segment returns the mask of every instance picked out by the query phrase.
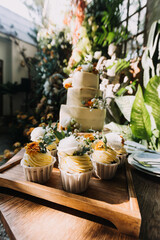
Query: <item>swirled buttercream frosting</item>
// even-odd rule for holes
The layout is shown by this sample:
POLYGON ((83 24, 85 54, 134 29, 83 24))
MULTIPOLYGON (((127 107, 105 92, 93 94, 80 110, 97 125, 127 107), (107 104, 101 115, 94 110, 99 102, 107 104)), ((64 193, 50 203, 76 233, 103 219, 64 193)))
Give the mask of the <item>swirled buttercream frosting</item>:
POLYGON ((33 155, 28 155, 30 154, 25 153, 22 161, 24 165, 32 167, 40 167, 48 165, 52 163, 53 159, 50 153, 46 152, 48 153, 37 153, 33 155))
POLYGON ((65 171, 69 173, 82 173, 90 171, 93 169, 92 163, 89 156, 86 154, 85 154, 81 156, 74 155, 76 156, 70 156, 62 157, 60 163, 60 168, 65 171))
POLYGON ((107 148, 106 152, 105 150, 94 150, 93 154, 92 155, 92 160, 98 162, 108 164, 118 161, 115 159, 117 159, 117 155, 115 151, 110 148, 107 148))
POLYGON ((39 145, 37 142, 32 142, 28 144, 27 144, 26 148, 25 146, 26 151, 24 155, 22 160, 22 164, 23 164, 30 167, 40 167, 48 165, 53 162, 53 158, 50 153, 50 152, 41 153, 39 145))

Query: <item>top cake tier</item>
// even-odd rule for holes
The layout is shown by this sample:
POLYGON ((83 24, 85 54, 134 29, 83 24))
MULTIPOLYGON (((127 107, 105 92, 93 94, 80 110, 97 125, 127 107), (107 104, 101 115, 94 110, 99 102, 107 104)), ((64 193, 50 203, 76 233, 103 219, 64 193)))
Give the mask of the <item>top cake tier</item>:
POLYGON ((74 87, 77 88, 90 88, 99 89, 99 76, 96 74, 95 74, 88 72, 82 72, 78 71, 74 73, 72 83, 73 89, 74 87))

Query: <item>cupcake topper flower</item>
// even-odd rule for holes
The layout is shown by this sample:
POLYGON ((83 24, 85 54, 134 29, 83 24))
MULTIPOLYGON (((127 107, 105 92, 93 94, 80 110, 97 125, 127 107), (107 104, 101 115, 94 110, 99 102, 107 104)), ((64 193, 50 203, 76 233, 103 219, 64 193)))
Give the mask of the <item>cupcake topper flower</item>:
POLYGON ((98 150, 105 151, 106 149, 106 144, 101 140, 96 143, 94 148, 96 149, 94 150, 98 150))
POLYGON ((43 137, 45 133, 45 129, 42 127, 37 127, 34 129, 33 130, 31 133, 31 141, 36 141, 36 142, 40 141, 43 137))
POLYGON ((68 155, 82 155, 89 150, 84 144, 84 143, 79 141, 78 138, 77 139, 74 135, 70 135, 72 136, 66 137, 59 142, 58 150, 59 152, 63 152, 67 154, 68 155))
POLYGON ((116 133, 110 132, 112 133, 108 133, 104 136, 106 137, 108 146, 109 146, 114 149, 119 149, 123 147, 124 145, 124 141, 123 137, 119 135, 116 133))
POLYGON ((37 142, 30 142, 32 143, 28 143, 25 148, 26 149, 26 153, 29 155, 33 155, 37 153, 41 152, 40 149, 39 143, 37 142))
POLYGON ((75 153, 73 152, 79 151, 81 150, 80 145, 79 143, 73 135, 72 135, 68 137, 66 137, 59 142, 58 151, 63 152, 64 152, 68 155, 72 155, 75 153))

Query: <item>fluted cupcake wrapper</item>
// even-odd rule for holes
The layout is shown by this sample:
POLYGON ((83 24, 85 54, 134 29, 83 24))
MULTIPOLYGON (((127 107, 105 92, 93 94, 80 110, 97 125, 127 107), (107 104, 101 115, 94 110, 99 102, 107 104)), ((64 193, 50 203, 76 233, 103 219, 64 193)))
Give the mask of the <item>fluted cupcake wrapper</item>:
POLYGON ((117 163, 109 164, 102 163, 98 162, 92 160, 94 171, 94 175, 101 179, 107 179, 105 180, 111 179, 115 176, 117 169, 118 166, 120 161, 119 160, 118 158, 117 163))
POLYGON ((55 157, 57 157, 57 149, 53 150, 50 151, 52 156, 55 157))
POLYGON ((59 154, 59 153, 57 153, 58 159, 58 163, 60 167, 61 157, 59 154))
POLYGON ((40 167, 29 167, 25 165, 22 162, 23 170, 23 171, 25 175, 25 179, 28 181, 39 183, 44 183, 48 181, 51 175, 54 164, 56 160, 57 159, 53 158, 53 162, 50 164, 46 166, 40 167))
POLYGON ((121 167, 126 161, 127 159, 127 155, 129 154, 121 154, 117 155, 118 159, 119 157, 120 163, 118 167, 121 167))
POLYGON ((61 169, 60 170, 61 174, 61 178, 63 189, 68 192, 77 193, 81 193, 85 191, 88 187, 89 181, 91 177, 93 171, 91 171, 83 173, 72 173, 74 174, 68 173, 66 172, 61 169))

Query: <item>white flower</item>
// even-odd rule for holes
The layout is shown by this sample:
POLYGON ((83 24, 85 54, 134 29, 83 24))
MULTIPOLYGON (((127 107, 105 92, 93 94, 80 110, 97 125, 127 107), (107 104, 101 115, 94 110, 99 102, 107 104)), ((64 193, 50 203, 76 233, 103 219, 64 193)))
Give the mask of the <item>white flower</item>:
POLYGON ((119 83, 115 84, 115 85, 113 89, 113 92, 115 92, 119 89, 120 85, 120 83, 119 83))
POLYGON ((54 38, 51 42, 51 46, 55 46, 56 43, 54 38))
POLYGON ((133 92, 133 90, 131 86, 127 86, 125 87, 128 91, 128 94, 132 94, 133 92))
POLYGON ((109 84, 109 80, 104 78, 101 83, 100 86, 100 90, 103 91, 106 89, 108 84, 109 84))
POLYGON ((47 37, 47 29, 43 28, 41 29, 40 29, 37 35, 37 40, 38 42, 42 40, 47 37))
POLYGON ((92 15, 89 19, 88 17, 88 23, 91 27, 93 21, 93 17, 92 15))
POLYGON ((89 72, 91 71, 93 67, 92 68, 92 64, 88 63, 88 64, 81 65, 82 69, 82 71, 89 72))
POLYGON ((102 54, 102 51, 96 51, 94 54, 94 58, 98 60, 98 58, 99 60, 102 54))
POLYGON ((81 59, 81 52, 78 48, 74 48, 72 54, 72 58, 77 62, 79 62, 81 59))
POLYGON ((72 84, 72 78, 68 78, 63 81, 63 83, 64 88, 66 84, 72 84))
POLYGON ((123 147, 123 143, 124 139, 119 135, 116 133, 110 132, 112 133, 109 133, 105 134, 106 140, 107 138, 107 145, 116 150, 117 150, 123 147))
POLYGON ((41 127, 37 127, 34 129, 33 130, 31 133, 31 137, 30 135, 31 139, 31 141, 36 141, 36 142, 41 140, 43 137, 45 133, 45 129, 41 127))
POLYGON ((59 144, 58 148, 57 148, 59 152, 63 152, 67 154, 68 155, 73 155, 75 151, 76 152, 81 150, 81 148, 80 144, 73 135, 72 135, 68 137, 66 137, 59 142, 59 144))
POLYGON ((50 92, 51 86, 50 88, 50 84, 48 80, 44 83, 43 88, 44 86, 44 92, 46 95, 50 92))
POLYGON ((100 58, 98 61, 96 68, 98 70, 103 70, 104 64, 105 59, 106 61, 106 57, 103 56, 101 57, 100 58))
POLYGON ((109 86, 108 84, 105 90, 105 96, 106 98, 110 98, 114 97, 113 90, 114 85, 113 84, 109 84, 109 86))
POLYGON ((128 76, 125 76, 123 82, 124 83, 125 83, 129 80, 128 76))
POLYGON ((71 121, 71 118, 66 116, 67 117, 63 117, 61 120, 61 123, 60 123, 63 128, 65 128, 69 126, 71 121))
POLYGON ((85 37, 86 35, 86 28, 81 26, 79 30, 81 38, 85 37))
POLYGON ((47 47, 49 49, 51 49, 52 45, 51 47, 51 44, 48 44, 47 47))
POLYGON ((108 48, 108 55, 111 56, 115 53, 117 47, 116 46, 114 43, 111 43, 108 48))
POLYGON ((90 62, 91 62, 93 57, 91 56, 93 55, 86 55, 85 57, 85 61, 90 62))
POLYGON ((107 67, 112 66, 112 67, 107 69, 107 75, 111 77, 114 77, 116 75, 115 70, 116 72, 117 63, 116 65, 117 61, 107 60, 105 66, 107 67))

